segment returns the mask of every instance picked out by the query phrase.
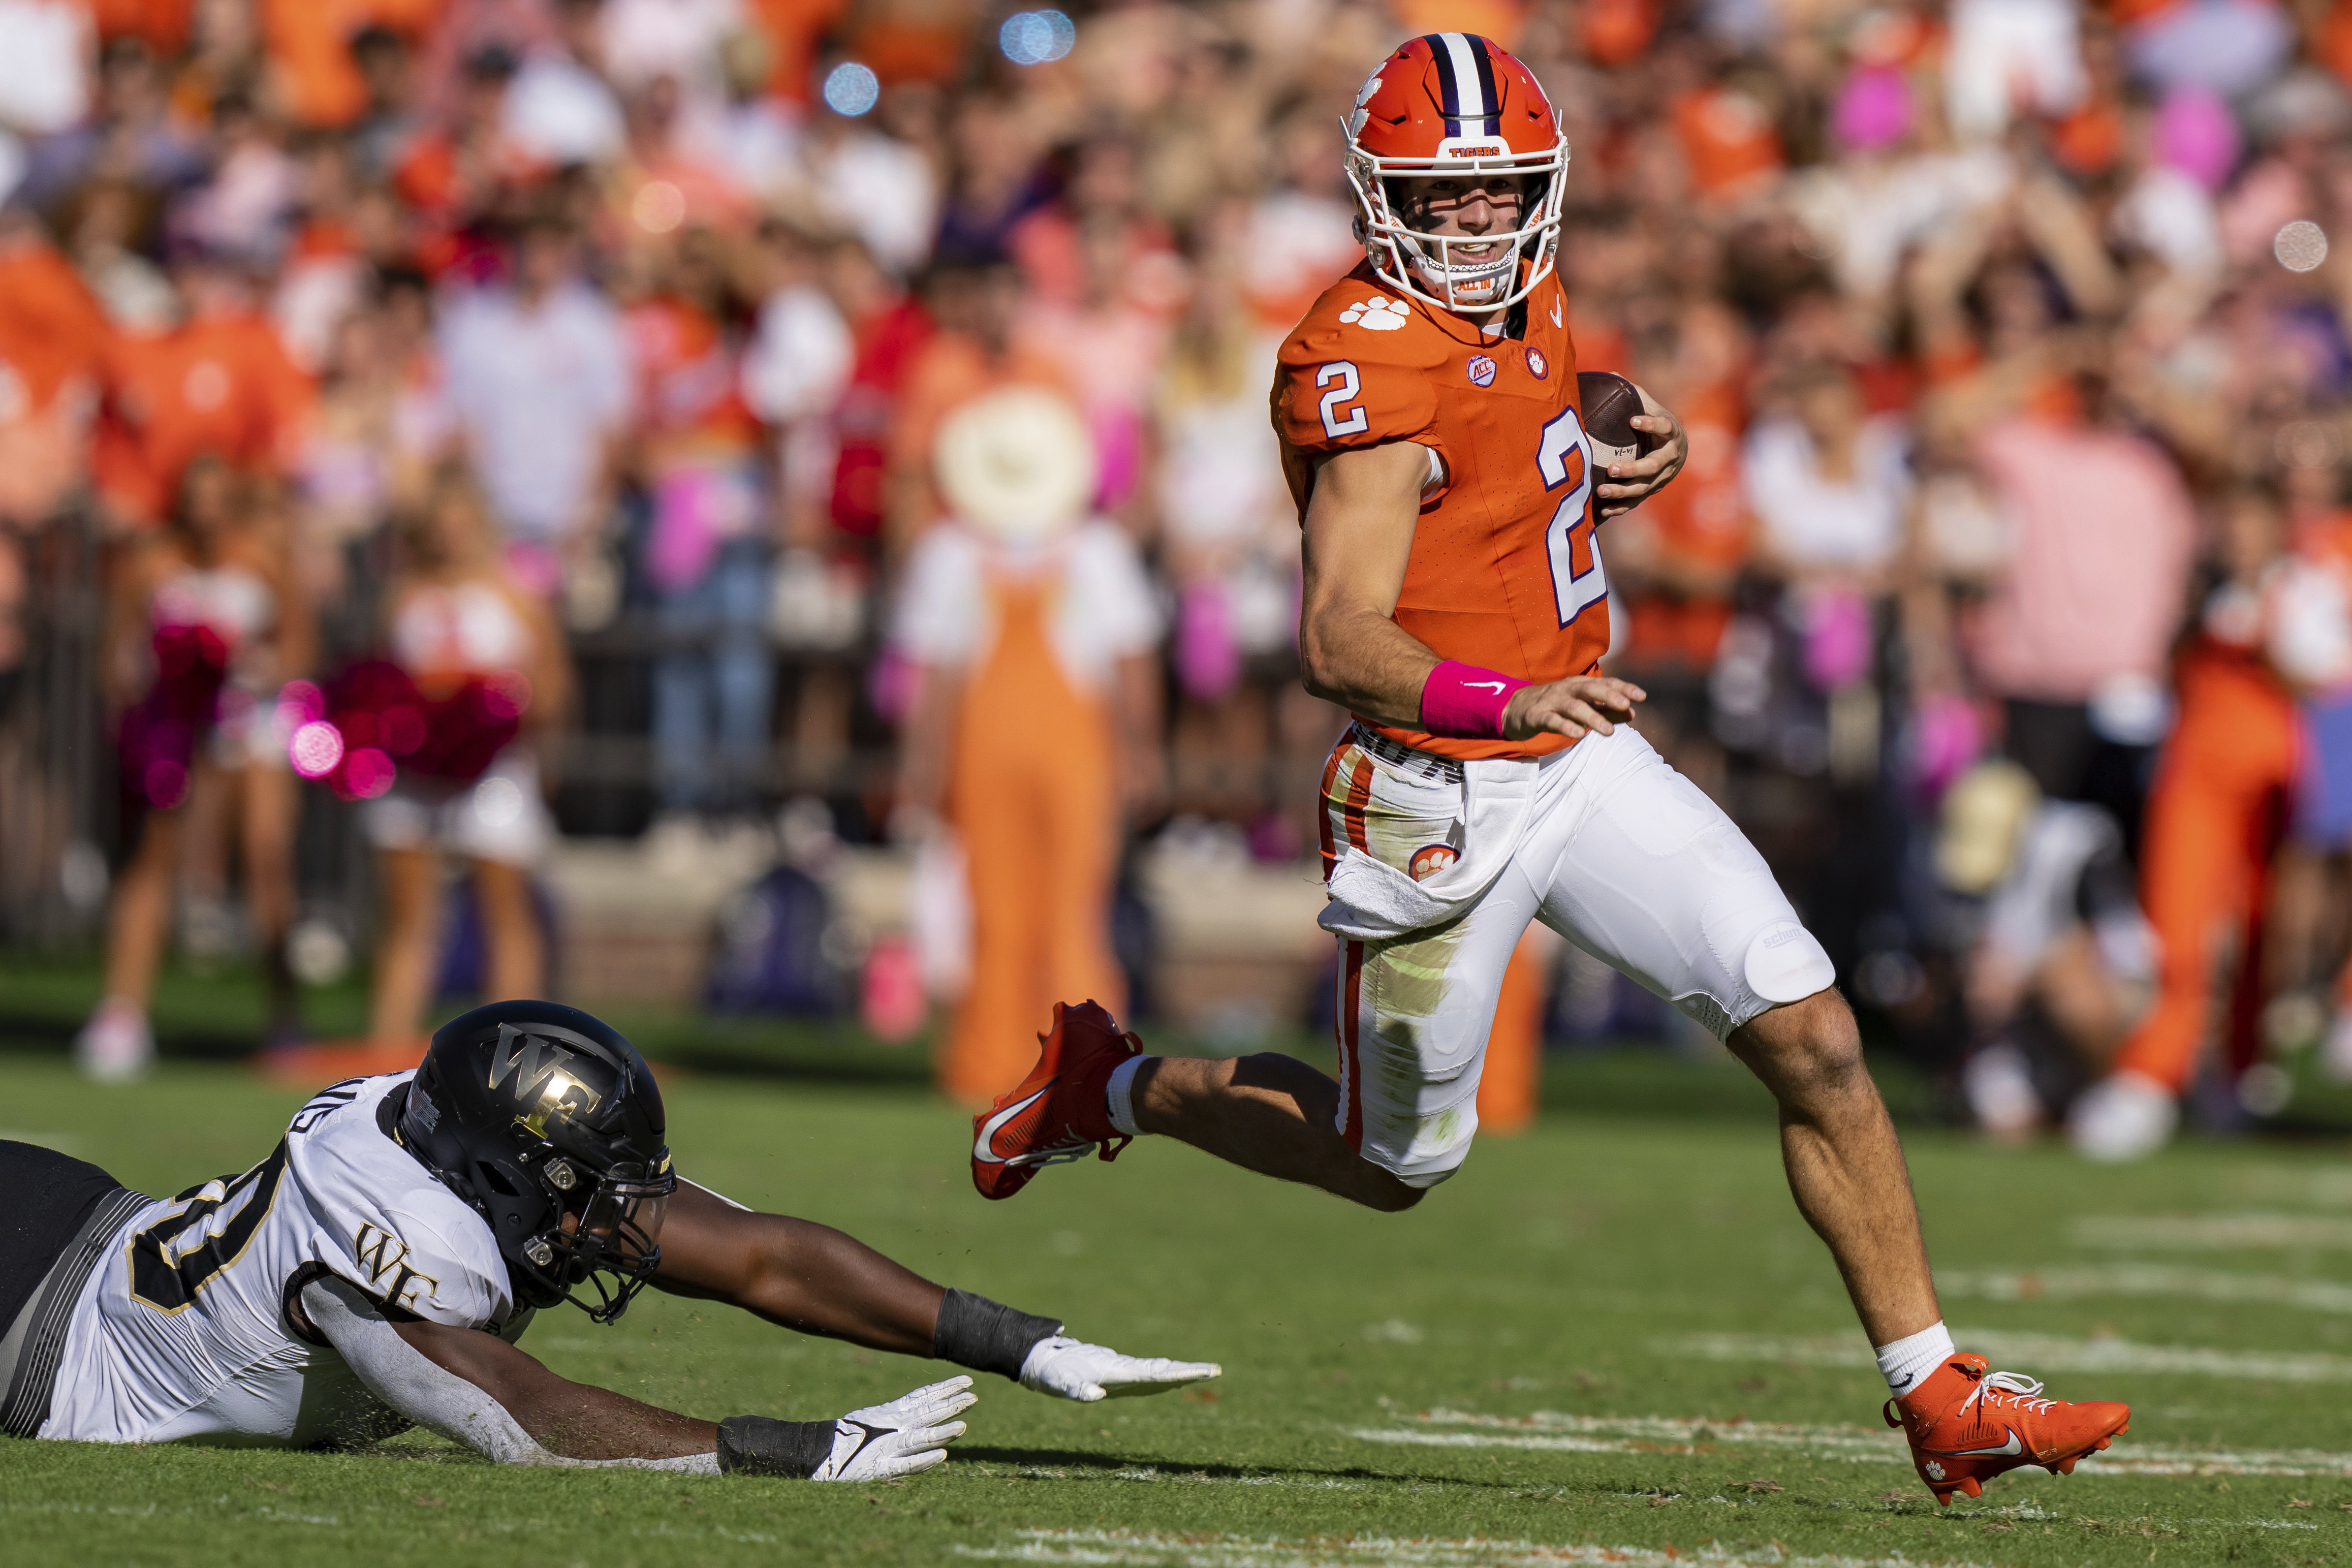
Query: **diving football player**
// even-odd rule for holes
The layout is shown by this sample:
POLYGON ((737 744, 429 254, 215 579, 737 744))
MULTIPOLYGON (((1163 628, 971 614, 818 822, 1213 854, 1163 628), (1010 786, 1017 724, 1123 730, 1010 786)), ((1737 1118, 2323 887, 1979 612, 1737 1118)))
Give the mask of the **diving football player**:
POLYGON ((801 1422, 750 1412, 713 1423, 557 1376, 515 1344, 537 1313, 568 1300, 610 1324, 643 1288, 729 1303, 795 1331, 1005 1374, 1035 1390, 1081 1401, 1153 1392, 1218 1374, 1215 1365, 1133 1358, 1063 1335, 1061 1323, 927 1281, 842 1233, 803 1220, 753 1212, 677 1175, 660 1093, 643 1058, 619 1033, 588 1014, 546 1002, 515 1001, 473 1010, 438 1031, 419 1069, 336 1084, 301 1108, 275 1150, 251 1169, 158 1200, 125 1188, 99 1168, 37 1146, 0 1141, 0 1174, 16 1198, 16 1243, 0 1264, 0 1431, 37 1438, 309 1447, 373 1439, 425 1425, 503 1464, 634 1466, 859 1481, 910 1474, 942 1461, 976 1396, 961 1375, 836 1418, 801 1422))

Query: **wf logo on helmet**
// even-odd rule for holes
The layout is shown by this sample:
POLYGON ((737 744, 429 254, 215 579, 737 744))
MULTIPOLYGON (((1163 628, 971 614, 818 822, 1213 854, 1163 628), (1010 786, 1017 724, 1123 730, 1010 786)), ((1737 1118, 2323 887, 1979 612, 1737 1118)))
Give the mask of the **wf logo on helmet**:
POLYGON ((554 1042, 501 1023, 488 1084, 494 1089, 512 1077, 517 1099, 528 1099, 536 1093, 541 1099, 540 1119, 559 1108, 572 1114, 586 1114, 596 1107, 603 1098, 562 1068, 577 1054, 554 1042))

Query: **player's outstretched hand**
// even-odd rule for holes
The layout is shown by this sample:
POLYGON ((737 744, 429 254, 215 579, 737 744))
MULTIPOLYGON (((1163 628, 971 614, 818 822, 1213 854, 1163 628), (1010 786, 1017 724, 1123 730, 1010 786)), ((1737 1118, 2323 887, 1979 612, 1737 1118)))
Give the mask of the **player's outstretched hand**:
POLYGON ((1636 384, 1646 412, 1631 419, 1632 426, 1657 445, 1636 460, 1612 464, 1594 491, 1596 521, 1605 521, 1630 510, 1670 483, 1687 460, 1689 445, 1686 432, 1674 414, 1636 384))
POLYGON ((1057 1335, 1040 1341, 1029 1352, 1021 1371, 1020 1383, 1029 1389, 1081 1402, 1153 1394, 1221 1375, 1220 1364, 1126 1356, 1111 1349, 1057 1335))
POLYGON ((1635 702, 1647 700, 1645 690, 1629 682, 1608 677, 1575 677, 1545 685, 1526 687, 1513 693, 1505 712, 1502 730, 1507 740, 1522 741, 1542 733, 1559 733, 1576 741, 1589 731, 1613 733, 1613 723, 1631 721, 1635 702))
POLYGON ((820 1481, 865 1481, 884 1479, 919 1472, 946 1461, 945 1446, 966 1433, 966 1424, 952 1418, 976 1403, 970 1376, 961 1375, 913 1391, 887 1404, 853 1411, 836 1421, 832 1454, 809 1479, 820 1481))

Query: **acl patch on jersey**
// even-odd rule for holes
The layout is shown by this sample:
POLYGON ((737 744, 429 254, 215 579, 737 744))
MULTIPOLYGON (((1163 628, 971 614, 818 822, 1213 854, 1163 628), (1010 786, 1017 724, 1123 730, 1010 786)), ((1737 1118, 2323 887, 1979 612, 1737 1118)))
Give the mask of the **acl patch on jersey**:
POLYGON ((244 1173, 202 1184, 136 1211, 82 1291, 65 1348, 44 1437, 155 1442, 215 1435, 304 1444, 347 1425, 355 1385, 338 1355, 299 1336, 285 1310, 289 1283, 330 1270, 388 1306, 446 1325, 501 1330, 517 1317, 508 1275, 487 1223, 388 1134, 383 1110, 404 1093, 411 1073, 337 1084, 303 1106, 271 1154, 244 1173))
MULTIPOLYGON (((1543 683, 1591 671, 1610 644, 1605 574, 1594 530, 1591 456, 1577 405, 1575 356, 1558 281, 1547 279, 1527 300, 1522 341, 1489 336, 1465 318, 1389 292, 1364 266, 1325 293, 1282 346, 1270 405, 1292 493, 1303 522, 1319 461, 1336 452, 1407 439, 1435 450, 1445 468, 1444 486, 1424 495, 1394 620, 1440 656, 1543 683)), ((1370 725, 1402 743, 1458 759, 1539 756, 1570 743, 1554 734, 1519 742, 1433 737, 1407 727, 1370 725)))

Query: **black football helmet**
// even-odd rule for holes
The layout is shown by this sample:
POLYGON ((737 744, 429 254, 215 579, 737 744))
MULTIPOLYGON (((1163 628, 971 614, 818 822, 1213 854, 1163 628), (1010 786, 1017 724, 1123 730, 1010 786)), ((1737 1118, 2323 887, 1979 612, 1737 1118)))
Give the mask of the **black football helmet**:
POLYGON ((551 1002, 520 999, 469 1010, 436 1031, 395 1123, 400 1141, 489 1223, 520 1300, 537 1308, 569 1300, 601 1323, 616 1320, 658 1267, 661 1218, 677 1183, 666 1141, 663 1102, 646 1062, 620 1033, 589 1014, 551 1002), (584 1283, 595 1291, 593 1304, 573 1291, 584 1283))

